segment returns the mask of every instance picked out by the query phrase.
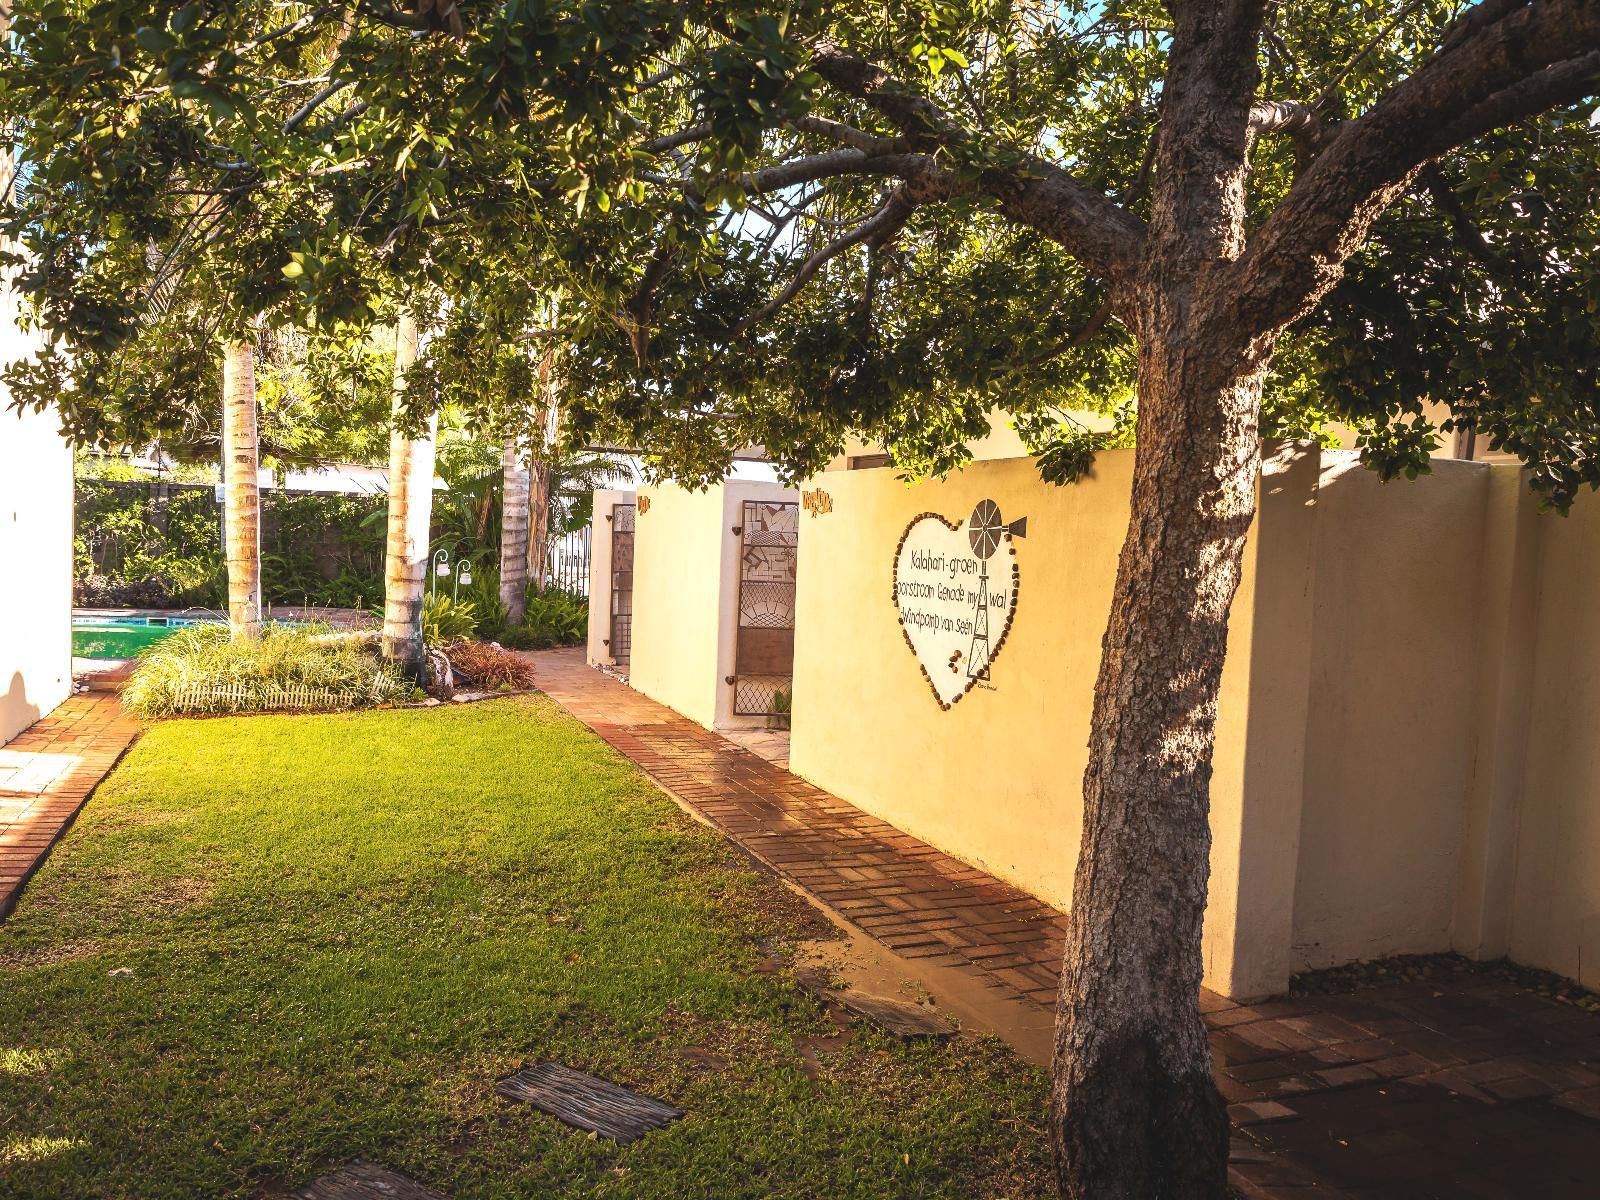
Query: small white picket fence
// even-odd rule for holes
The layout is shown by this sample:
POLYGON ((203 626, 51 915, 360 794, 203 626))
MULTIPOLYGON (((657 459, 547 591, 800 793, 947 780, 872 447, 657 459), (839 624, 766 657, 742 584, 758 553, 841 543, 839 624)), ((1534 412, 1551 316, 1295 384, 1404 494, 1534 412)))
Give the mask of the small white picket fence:
POLYGON ((209 683, 189 685, 179 689, 175 707, 179 711, 224 713, 245 711, 320 710, 347 708, 370 699, 365 693, 297 685, 263 684, 258 683, 247 686, 240 684, 221 685, 209 683))

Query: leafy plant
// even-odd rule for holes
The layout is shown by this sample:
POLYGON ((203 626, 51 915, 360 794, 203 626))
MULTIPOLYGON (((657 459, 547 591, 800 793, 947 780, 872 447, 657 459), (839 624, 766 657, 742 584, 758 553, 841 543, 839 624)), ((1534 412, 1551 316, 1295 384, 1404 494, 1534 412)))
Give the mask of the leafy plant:
POLYGON ((257 643, 234 642, 226 625, 206 624, 180 630, 145 650, 122 693, 125 705, 140 716, 153 718, 186 714, 262 712, 283 709, 348 709, 396 701, 407 697, 413 686, 397 670, 374 655, 368 642, 353 638, 330 638, 313 629, 268 625, 257 643))
POLYGON ((430 646, 439 646, 472 636, 476 628, 475 606, 471 601, 456 600, 444 592, 429 593, 423 601, 422 620, 424 642, 430 646))
POLYGON ((792 693, 786 689, 779 689, 774 693, 767 719, 767 728, 772 729, 786 729, 790 728, 792 709, 792 693))
POLYGON ((463 640, 451 643, 444 648, 453 672, 457 679, 477 688, 486 690, 507 689, 525 689, 533 686, 533 669, 528 660, 512 650, 480 641, 463 640))
MULTIPOLYGON (((82 589, 85 597, 114 596, 132 587, 145 607, 221 606, 226 600, 226 576, 221 544, 220 511, 212 487, 82 479, 77 484, 75 574, 78 581, 100 580, 82 589)), ((357 608, 383 594, 384 510, 382 498, 269 491, 263 494, 262 550, 264 598, 268 603, 357 608)))
POLYGON ((561 645, 580 645, 587 637, 588 603, 585 598, 559 589, 548 589, 542 593, 529 593, 523 624, 504 629, 499 639, 505 646, 517 649, 540 649, 561 645))
POLYGON ((476 637, 485 640, 497 640, 507 625, 507 610, 499 595, 500 574, 497 566, 487 565, 474 570, 471 584, 464 589, 464 594, 474 608, 476 637))

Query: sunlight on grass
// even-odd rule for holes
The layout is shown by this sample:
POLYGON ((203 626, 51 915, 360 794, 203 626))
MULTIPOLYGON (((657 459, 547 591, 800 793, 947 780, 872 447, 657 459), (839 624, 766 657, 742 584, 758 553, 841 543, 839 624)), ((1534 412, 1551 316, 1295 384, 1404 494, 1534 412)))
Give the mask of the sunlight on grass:
POLYGON ((8 1049, 0 1048, 0 1074, 20 1076, 44 1074, 55 1065, 65 1061, 66 1053, 60 1050, 48 1050, 8 1049))
POLYGON ((0 1171, 0 1195, 206 1199, 280 1194, 356 1156, 379 1160, 460 1200, 579 1195, 660 1200, 672 1197, 1028 1197, 1049 1194, 1042 1077, 994 1042, 904 1048, 867 1031, 845 1038, 789 978, 762 970, 773 949, 815 933, 802 902, 676 808, 627 762, 540 696, 437 709, 175 721, 154 725, 106 782, 0 928, 0 1041, 15 1069, 0 1070, 0 1137, 48 1132, 74 1151, 26 1139, 0 1171), (620 1081, 685 1109, 685 1119, 626 1148, 575 1134, 543 1115, 494 1097, 493 1080, 547 1058, 620 1081))
POLYGON ((11 1139, 0 1143, 0 1164, 37 1163, 83 1144, 71 1138, 39 1136, 36 1137, 11 1139))

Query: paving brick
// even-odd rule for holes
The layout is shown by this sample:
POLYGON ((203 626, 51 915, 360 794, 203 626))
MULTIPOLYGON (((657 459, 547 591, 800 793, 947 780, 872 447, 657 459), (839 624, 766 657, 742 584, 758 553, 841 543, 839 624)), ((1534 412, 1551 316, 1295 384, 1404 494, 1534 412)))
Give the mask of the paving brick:
POLYGON ((27 881, 138 732, 137 724, 123 716, 115 694, 91 693, 74 696, 0 749, 0 835, 0 920, 12 911, 27 881))

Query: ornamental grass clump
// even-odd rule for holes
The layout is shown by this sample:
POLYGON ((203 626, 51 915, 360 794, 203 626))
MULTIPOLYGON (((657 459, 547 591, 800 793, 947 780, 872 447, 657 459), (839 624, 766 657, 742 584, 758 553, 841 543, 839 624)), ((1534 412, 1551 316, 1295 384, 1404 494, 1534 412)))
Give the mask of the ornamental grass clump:
POLYGON ((332 710, 365 707, 408 698, 414 687, 398 670, 372 653, 369 640, 328 636, 312 629, 267 625, 257 643, 233 642, 225 625, 201 625, 179 631, 144 651, 122 694, 126 707, 143 717, 298 710, 332 710))

